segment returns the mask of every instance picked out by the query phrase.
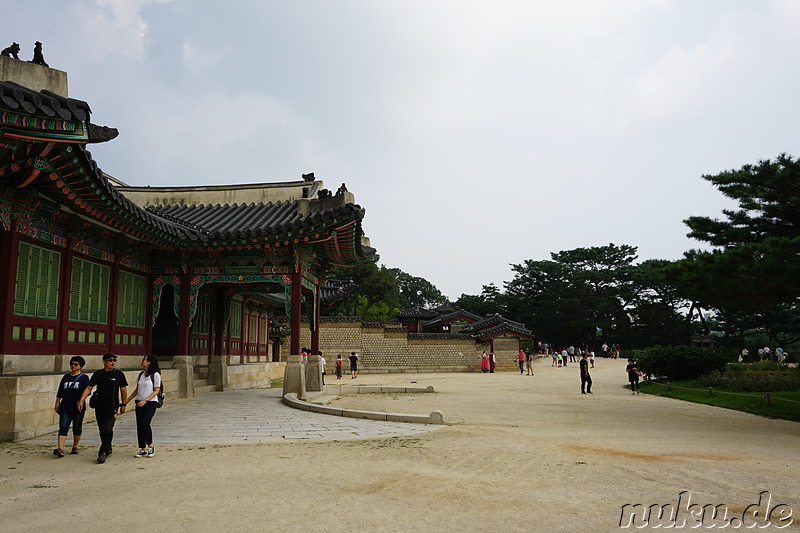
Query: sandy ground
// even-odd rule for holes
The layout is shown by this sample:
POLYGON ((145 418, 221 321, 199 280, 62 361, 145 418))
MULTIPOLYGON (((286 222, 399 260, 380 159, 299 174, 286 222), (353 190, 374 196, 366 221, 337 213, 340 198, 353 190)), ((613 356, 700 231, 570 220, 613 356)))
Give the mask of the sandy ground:
POLYGON ((448 426, 421 436, 365 440, 279 442, 253 445, 163 445, 153 459, 134 459, 134 445, 116 442, 114 456, 104 465, 95 465, 93 451, 57 460, 51 455, 52 445, 0 444, 0 531, 194 531, 532 531, 573 532, 618 531, 624 504, 677 504, 680 491, 688 491, 694 504, 725 504, 731 517, 740 517, 747 506, 758 503, 761 491, 771 494, 770 508, 780 503, 793 512, 793 523, 783 531, 800 531, 800 424, 644 395, 631 396, 625 385, 624 361, 599 360, 593 372, 594 395, 580 395, 577 365, 552 369, 546 361, 538 361, 533 378, 515 373, 361 375, 357 383, 434 385, 436 394, 346 396, 333 402, 338 406, 423 414, 440 408, 448 426))

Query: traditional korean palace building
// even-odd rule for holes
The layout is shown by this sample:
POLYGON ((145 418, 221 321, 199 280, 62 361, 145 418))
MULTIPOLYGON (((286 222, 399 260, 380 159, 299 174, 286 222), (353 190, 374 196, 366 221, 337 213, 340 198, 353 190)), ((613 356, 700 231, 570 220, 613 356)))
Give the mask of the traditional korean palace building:
POLYGON ((344 185, 332 193, 310 174, 291 182, 207 187, 131 187, 101 172, 86 146, 115 139, 117 130, 92 124, 89 104, 67 96, 66 72, 0 56, 0 375, 65 371, 71 354, 87 356, 87 368, 100 368, 100 357, 104 352, 133 356, 123 367, 136 367, 142 354, 153 353, 190 372, 196 364, 207 364, 210 381, 218 383, 229 362, 281 361, 281 338, 288 333, 288 351, 299 354, 301 330, 314 350, 318 350, 321 289, 330 267, 378 260, 361 227, 365 212, 344 185))

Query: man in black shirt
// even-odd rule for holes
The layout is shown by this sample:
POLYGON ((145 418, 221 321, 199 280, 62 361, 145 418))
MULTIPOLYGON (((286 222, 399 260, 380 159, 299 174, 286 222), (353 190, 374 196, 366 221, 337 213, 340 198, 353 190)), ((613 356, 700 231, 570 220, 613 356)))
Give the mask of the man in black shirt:
POLYGON ((579 362, 580 373, 581 377, 581 394, 592 394, 591 389, 592 384, 592 380, 589 371, 589 366, 587 356, 585 352, 579 362))
POLYGON ((358 364, 358 358, 355 352, 351 352, 351 354, 348 358, 350 362, 351 375, 351 379, 355 379, 357 377, 358 369, 357 362, 358 364))
POLYGON ((125 413, 125 398, 127 398, 127 381, 123 372, 114 368, 118 357, 111 353, 105 353, 103 357, 104 368, 93 373, 78 403, 79 409, 83 409, 84 402, 96 385, 97 389, 94 409, 101 440, 101 444, 98 455, 97 462, 103 464, 112 453, 113 430, 117 414, 125 413))

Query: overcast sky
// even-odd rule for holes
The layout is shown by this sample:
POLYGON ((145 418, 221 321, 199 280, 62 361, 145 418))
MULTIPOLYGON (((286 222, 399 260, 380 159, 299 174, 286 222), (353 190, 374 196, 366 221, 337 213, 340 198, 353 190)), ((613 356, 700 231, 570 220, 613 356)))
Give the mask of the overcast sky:
POLYGON ((705 0, 393 1, 143 0, 27 0, 5 11, 1 45, 22 44, 21 59, 31 59, 34 41, 42 40, 48 65, 68 72, 70 96, 90 103, 93 123, 119 128, 118 139, 91 149, 102 170, 132 185, 229 184, 295 180, 312 171, 333 191, 344 181, 366 211, 364 228, 385 264, 428 279, 452 299, 513 278, 509 264, 549 258, 550 252, 615 243, 638 246, 639 259, 676 259, 702 243, 687 239, 683 220, 692 214, 716 216, 731 203, 700 177, 786 153, 799 157, 800 0, 705 0))

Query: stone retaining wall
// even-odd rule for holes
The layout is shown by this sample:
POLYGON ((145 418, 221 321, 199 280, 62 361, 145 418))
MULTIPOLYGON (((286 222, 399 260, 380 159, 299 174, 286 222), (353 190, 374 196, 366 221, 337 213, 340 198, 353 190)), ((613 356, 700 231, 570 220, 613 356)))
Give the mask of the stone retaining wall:
MULTIPOLYGON (((471 338, 464 338, 451 334, 409 334, 392 323, 381 324, 373 322, 365 323, 357 317, 324 317, 320 324, 319 344, 328 364, 331 365, 339 353, 346 359, 352 351, 359 355, 359 371, 365 373, 412 372, 447 372, 480 371, 481 352, 489 350, 489 344, 477 342, 471 338)), ((494 347, 499 369, 512 369, 516 367, 514 360, 519 347, 518 339, 495 339, 494 347)), ((307 347, 311 345, 310 327, 305 323, 301 335, 301 345, 307 347)), ((289 337, 282 339, 282 352, 289 354, 289 337)), ((327 374, 333 374, 333 367, 329 365, 327 374)), ((349 363, 345 363, 345 373, 349 367, 349 363)))
MULTIPOLYGON (((57 431, 59 418, 53 409, 57 390, 63 374, 58 373, 34 375, 0 375, 0 396, 3 400, 0 406, 0 440, 18 441, 57 431)), ((168 369, 162 372, 167 401, 178 396, 178 370, 168 369)), ((124 370, 128 383, 128 394, 132 393, 140 370, 124 370)), ((88 409, 84 421, 84 431, 93 429, 88 424, 94 421, 94 409, 88 409)))
MULTIPOLYGON (((56 394, 63 372, 52 373, 0 375, 0 441, 19 441, 54 432, 58 430, 58 417, 53 408, 56 394)), ((231 365, 227 367, 227 382, 223 388, 236 390, 256 388, 270 388, 272 380, 283 378, 285 363, 269 363, 231 365)), ((181 372, 178 368, 162 369, 162 376, 167 402, 180 397, 180 391, 194 390, 180 384, 181 372)), ((123 370, 128 381, 128 394, 133 393, 140 370, 123 370)), ((90 425, 94 420, 94 411, 88 408, 84 421, 84 431, 96 429, 90 425)), ((137 361, 141 358, 130 356, 130 363, 137 361)), ((97 368, 90 368, 85 372, 91 375, 97 368)), ((194 379, 194 372, 185 375, 194 379)))

